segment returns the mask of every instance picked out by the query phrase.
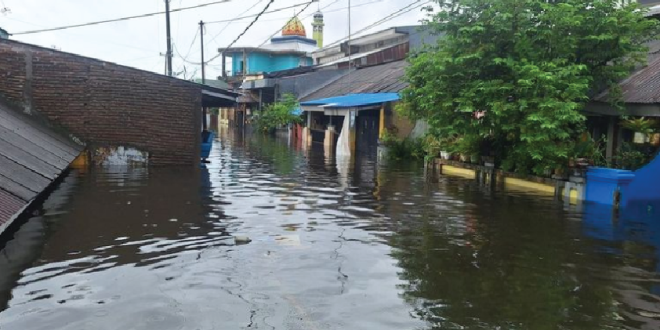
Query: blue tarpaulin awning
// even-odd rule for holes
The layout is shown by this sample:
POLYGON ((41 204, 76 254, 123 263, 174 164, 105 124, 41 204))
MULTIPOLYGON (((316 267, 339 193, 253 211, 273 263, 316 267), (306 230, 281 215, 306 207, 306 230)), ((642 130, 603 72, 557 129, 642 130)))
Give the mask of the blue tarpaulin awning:
POLYGON ((372 93, 370 94, 352 94, 341 96, 308 101, 300 103, 303 106, 315 106, 329 108, 351 108, 375 105, 400 100, 400 97, 398 93, 372 93))

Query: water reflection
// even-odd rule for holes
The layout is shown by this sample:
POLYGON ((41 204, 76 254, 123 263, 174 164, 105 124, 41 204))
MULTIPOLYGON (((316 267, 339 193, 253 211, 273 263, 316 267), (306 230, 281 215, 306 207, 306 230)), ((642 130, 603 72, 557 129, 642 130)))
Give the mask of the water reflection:
POLYGON ((7 303, 0 317, 0 329, 10 329, 398 329, 658 329, 658 222, 633 213, 615 221, 601 210, 566 208, 550 199, 521 192, 492 192, 460 178, 443 177, 429 182, 420 163, 378 165, 374 155, 338 160, 318 146, 304 148, 290 141, 223 132, 211 155, 212 163, 198 169, 114 169, 72 172, 39 213, 8 242, 1 259, 0 300, 7 303), (237 246, 233 235, 248 236, 253 242, 237 246))

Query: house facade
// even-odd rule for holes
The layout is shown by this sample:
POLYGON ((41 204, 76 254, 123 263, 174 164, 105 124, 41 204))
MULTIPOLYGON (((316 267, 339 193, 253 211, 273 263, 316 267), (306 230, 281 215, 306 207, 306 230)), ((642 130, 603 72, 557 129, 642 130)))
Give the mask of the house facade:
POLYGON ((321 67, 334 68, 344 68, 374 65, 405 59, 410 51, 416 50, 420 48, 425 44, 435 43, 437 40, 437 36, 433 35, 429 28, 419 25, 417 26, 408 26, 394 27, 374 33, 352 39, 350 42, 350 51, 349 49, 349 41, 333 44, 312 53, 314 64, 321 67))
POLYGON ((323 13, 317 12, 314 17, 313 30, 314 28, 313 39, 307 37, 307 32, 302 22, 296 17, 289 20, 279 36, 272 37, 269 43, 258 47, 239 47, 219 50, 222 54, 224 65, 228 58, 231 62, 231 70, 223 70, 224 79, 236 90, 241 90, 241 95, 238 106, 234 109, 221 109, 220 115, 221 121, 233 126, 243 126, 254 111, 262 110, 264 104, 272 103, 277 99, 272 87, 266 78, 272 73, 311 67, 313 62, 311 53, 318 49, 318 44, 322 44, 323 36, 323 13))

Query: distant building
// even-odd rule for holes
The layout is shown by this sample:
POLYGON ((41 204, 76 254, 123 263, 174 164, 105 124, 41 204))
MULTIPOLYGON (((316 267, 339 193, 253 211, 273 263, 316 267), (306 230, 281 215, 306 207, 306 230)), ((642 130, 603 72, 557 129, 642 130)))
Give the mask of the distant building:
POLYGON ((8 39, 9 37, 9 33, 5 30, 1 28, 0 29, 0 39, 8 39))
POLYGON ((328 46, 312 53, 314 64, 322 67, 349 68, 349 57, 350 59, 350 67, 356 67, 381 64, 405 59, 410 51, 420 48, 425 44, 431 44, 435 43, 437 39, 437 35, 432 34, 428 27, 420 26, 402 26, 391 28, 367 35, 355 38, 350 43, 350 52, 348 41, 328 46))
POLYGON ((270 40, 270 43, 260 47, 246 47, 232 48, 225 50, 223 56, 231 59, 232 66, 230 72, 232 76, 245 80, 258 79, 265 74, 272 72, 291 69, 304 66, 309 66, 313 64, 311 52, 317 50, 317 40, 307 38, 305 27, 299 19, 294 16, 282 30, 282 35, 274 37, 270 40))

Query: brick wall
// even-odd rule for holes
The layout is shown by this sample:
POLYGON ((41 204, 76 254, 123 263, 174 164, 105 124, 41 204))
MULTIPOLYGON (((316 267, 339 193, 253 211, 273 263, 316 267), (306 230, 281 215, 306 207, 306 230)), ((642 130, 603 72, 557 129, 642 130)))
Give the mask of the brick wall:
POLYGON ((201 88, 193 83, 111 63, 3 39, 0 43, 0 96, 35 116, 44 117, 52 123, 65 129, 79 139, 88 144, 88 148, 124 146, 148 152, 150 165, 163 165, 196 164, 199 160, 201 117, 201 88))

